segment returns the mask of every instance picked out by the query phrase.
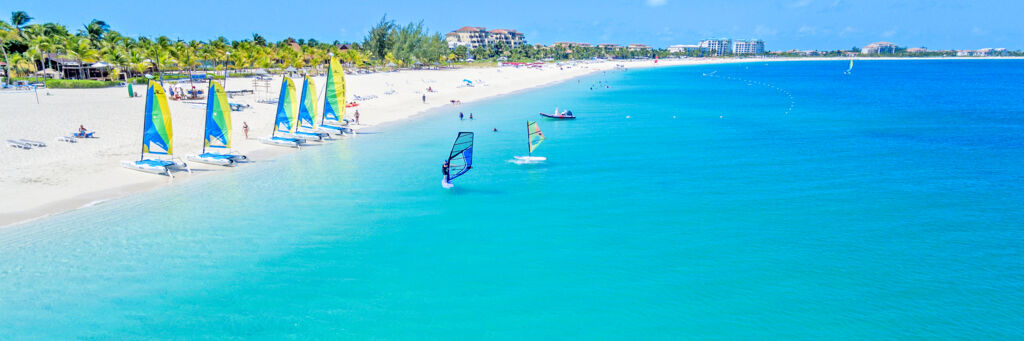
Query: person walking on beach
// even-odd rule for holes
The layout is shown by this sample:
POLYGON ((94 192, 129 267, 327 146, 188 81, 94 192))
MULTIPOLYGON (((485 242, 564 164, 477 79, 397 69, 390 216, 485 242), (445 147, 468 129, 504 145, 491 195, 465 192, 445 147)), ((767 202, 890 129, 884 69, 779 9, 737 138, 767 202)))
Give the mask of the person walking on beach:
POLYGON ((355 124, 358 125, 359 125, 359 116, 360 118, 359 112, 357 109, 354 114, 355 124))
POLYGON ((460 120, 463 120, 464 118, 463 112, 460 112, 459 115, 460 120))
POLYGON ((249 127, 247 124, 247 122, 243 121, 243 131, 246 139, 250 139, 248 137, 249 127))
POLYGON ((426 97, 424 93, 422 96, 422 101, 425 105, 425 99, 426 97))

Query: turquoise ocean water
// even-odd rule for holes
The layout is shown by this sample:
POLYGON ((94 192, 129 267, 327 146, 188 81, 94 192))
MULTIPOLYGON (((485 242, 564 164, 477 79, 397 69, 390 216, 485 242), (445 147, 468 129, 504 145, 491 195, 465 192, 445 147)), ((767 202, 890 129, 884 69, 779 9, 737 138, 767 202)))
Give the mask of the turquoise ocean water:
POLYGON ((862 61, 845 77, 846 61, 721 65, 607 72, 502 98, 438 110, 406 122, 383 126, 368 134, 175 186, 0 230, 0 339, 189 339, 193 338, 320 339, 945 339, 1015 339, 1024 332, 1024 61, 862 61), (475 168, 450 190, 440 189, 440 165, 458 131, 476 131, 475 168), (539 121, 547 139, 536 154, 550 159, 543 165, 514 165, 507 160, 526 152, 525 123, 558 105, 581 116, 574 122, 539 121), (458 121, 457 111, 474 112, 475 120, 458 121))

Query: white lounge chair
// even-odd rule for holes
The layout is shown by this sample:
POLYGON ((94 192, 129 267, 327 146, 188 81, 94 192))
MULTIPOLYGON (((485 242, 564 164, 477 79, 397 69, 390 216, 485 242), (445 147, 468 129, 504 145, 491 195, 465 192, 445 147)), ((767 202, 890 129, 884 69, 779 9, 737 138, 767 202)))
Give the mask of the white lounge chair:
POLYGON ((7 145, 11 147, 23 149, 27 149, 25 150, 31 149, 31 146, 27 144, 14 140, 6 140, 7 145))
POLYGON ((73 136, 60 136, 55 138, 56 141, 61 142, 73 143, 77 143, 77 139, 73 136))
POLYGON ((20 139, 17 141, 28 145, 34 147, 45 147, 46 145, 44 142, 32 140, 24 139, 20 139))

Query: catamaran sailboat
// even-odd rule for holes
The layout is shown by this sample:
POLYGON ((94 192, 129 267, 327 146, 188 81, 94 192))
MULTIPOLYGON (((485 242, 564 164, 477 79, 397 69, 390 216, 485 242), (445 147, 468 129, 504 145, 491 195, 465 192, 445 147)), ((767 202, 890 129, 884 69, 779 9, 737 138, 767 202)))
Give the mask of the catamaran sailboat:
POLYGON ((851 59, 850 61, 848 70, 847 70, 843 73, 846 75, 851 75, 852 73, 853 68, 854 64, 854 61, 851 59))
POLYGON ((317 126, 319 123, 316 99, 316 86, 312 79, 308 76, 304 76, 302 93, 298 111, 298 125, 292 133, 297 137, 317 141, 321 141, 326 138, 330 138, 330 134, 319 130, 317 126))
POLYGON ((528 156, 514 156, 515 162, 520 164, 535 163, 545 161, 547 157, 533 156, 532 153, 545 139, 536 121, 528 121, 527 124, 528 156))
POLYGON ((306 141, 305 140, 286 135, 294 131, 297 126, 296 117, 296 107, 295 90, 293 81, 287 77, 283 77, 281 91, 279 97, 277 110, 275 118, 275 124, 271 137, 260 138, 261 143, 278 146, 297 148, 306 141), (283 136, 277 136, 279 132, 283 136))
POLYGON ((451 188, 455 186, 450 182, 463 175, 472 168, 472 158, 474 137, 474 133, 470 132, 460 132, 457 137, 454 143, 449 156, 443 167, 443 171, 442 188, 451 188))
POLYGON ((188 160, 202 163, 225 166, 233 166, 240 162, 248 161, 246 155, 227 153, 217 153, 207 152, 207 148, 217 148, 227 150, 231 148, 231 112, 225 91, 219 83, 211 80, 209 84, 209 95, 206 110, 206 116, 204 130, 204 143, 202 153, 198 155, 187 155, 188 160))
POLYGON ((326 87, 324 95, 324 106, 319 127, 321 131, 329 132, 334 134, 353 133, 353 130, 344 119, 346 107, 346 94, 344 74, 341 66, 337 59, 331 58, 327 73, 326 87))
POLYGON ((192 173, 187 164, 179 159, 164 160, 155 158, 147 159, 145 154, 151 154, 173 156, 173 136, 171 118, 166 96, 162 87, 156 81, 150 81, 148 86, 145 107, 144 125, 140 157, 139 161, 121 161, 122 167, 139 171, 156 174, 163 174, 173 178, 170 170, 185 170, 192 173))

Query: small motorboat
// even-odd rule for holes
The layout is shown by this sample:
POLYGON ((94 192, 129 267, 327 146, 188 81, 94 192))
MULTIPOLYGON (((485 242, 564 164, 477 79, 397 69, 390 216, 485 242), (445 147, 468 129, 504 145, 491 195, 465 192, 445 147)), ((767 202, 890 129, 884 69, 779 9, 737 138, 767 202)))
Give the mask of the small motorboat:
POLYGON ((576 118, 573 113, 569 110, 563 111, 561 112, 556 108, 554 113, 552 114, 545 113, 541 112, 540 115, 544 117, 555 119, 574 119, 576 118))

